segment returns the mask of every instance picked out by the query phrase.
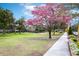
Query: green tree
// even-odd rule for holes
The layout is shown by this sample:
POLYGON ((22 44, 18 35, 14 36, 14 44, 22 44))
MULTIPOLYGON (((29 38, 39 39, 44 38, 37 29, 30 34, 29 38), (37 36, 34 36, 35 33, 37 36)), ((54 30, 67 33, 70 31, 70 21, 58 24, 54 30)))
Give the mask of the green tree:
POLYGON ((3 32, 4 33, 5 33, 7 28, 11 25, 13 24, 14 20, 13 14, 10 10, 6 9, 0 8, 0 25, 2 26, 3 32))
POLYGON ((23 24, 25 18, 23 17, 20 18, 20 19, 16 21, 17 28, 19 31, 20 34, 22 30, 23 32, 25 29, 24 25, 23 24))

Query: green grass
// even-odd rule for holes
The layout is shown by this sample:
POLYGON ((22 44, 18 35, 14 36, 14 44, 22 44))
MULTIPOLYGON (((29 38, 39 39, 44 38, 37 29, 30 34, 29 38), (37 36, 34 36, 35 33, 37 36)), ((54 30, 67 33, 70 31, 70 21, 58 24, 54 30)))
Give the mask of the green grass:
POLYGON ((46 33, 30 33, 26 32, 28 33, 20 33, 22 34, 16 33, 17 34, 13 33, 6 34, 4 35, 0 34, 0 55, 42 55, 46 52, 48 48, 52 46, 52 43, 53 45, 56 41, 61 35, 58 34, 54 35, 53 34, 53 39, 49 40, 48 38, 46 40, 42 40, 41 36, 42 37, 46 37, 44 38, 48 37, 48 35, 47 31, 46 33))
POLYGON ((16 39, 17 38, 27 37, 26 38, 32 37, 30 38, 34 37, 38 37, 47 36, 49 35, 46 33, 42 34, 36 33, 30 33, 26 32, 28 33, 20 33, 22 34, 16 33, 7 33, 4 35, 5 34, 0 34, 0 38, 5 38, 3 37, 8 38, 12 38, 10 39, 15 38, 16 39))

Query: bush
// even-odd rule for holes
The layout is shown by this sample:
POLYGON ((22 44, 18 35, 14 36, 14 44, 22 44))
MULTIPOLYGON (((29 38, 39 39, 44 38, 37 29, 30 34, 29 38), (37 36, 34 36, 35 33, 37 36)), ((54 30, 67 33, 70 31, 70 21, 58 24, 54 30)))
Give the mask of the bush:
POLYGON ((77 49, 79 48, 75 49, 74 53, 77 55, 79 55, 79 49, 77 49))
POLYGON ((76 46, 74 53, 77 55, 79 55, 79 41, 77 41, 76 46))
POLYGON ((70 38, 73 42, 77 43, 77 40, 75 36, 73 35, 68 36, 70 37, 70 38))
POLYGON ((72 48, 72 53, 76 55, 79 55, 79 49, 77 45, 78 44, 73 42, 70 44, 71 50, 72 48))
POLYGON ((70 39, 74 42, 77 42, 76 38, 74 38, 70 39))
POLYGON ((69 35, 70 38, 77 38, 73 35, 69 35))
POLYGON ((77 55, 79 55, 79 41, 75 38, 77 37, 73 35, 69 35, 70 39, 74 42, 72 42, 73 44, 71 46, 72 50, 73 48, 73 53, 77 55))
POLYGON ((70 26, 68 32, 69 35, 74 34, 72 32, 72 28, 70 26))
POLYGON ((77 48, 79 48, 79 41, 77 41, 77 42, 76 45, 77 43, 77 48))

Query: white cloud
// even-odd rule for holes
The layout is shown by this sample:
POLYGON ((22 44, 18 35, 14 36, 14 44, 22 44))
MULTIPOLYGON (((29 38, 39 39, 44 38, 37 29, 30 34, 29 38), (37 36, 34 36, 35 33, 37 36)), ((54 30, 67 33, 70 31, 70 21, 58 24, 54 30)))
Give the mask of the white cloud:
POLYGON ((27 3, 23 4, 19 4, 22 5, 25 9, 26 11, 30 11, 35 9, 33 8, 37 6, 36 5, 32 5, 31 3, 27 3))
MULTIPOLYGON (((35 9, 33 8, 37 6, 33 4, 28 3, 30 4, 26 3, 28 4, 24 4, 25 9, 31 11, 35 9)), ((45 6, 45 4, 41 4, 38 6, 45 6)))
POLYGON ((24 6, 27 11, 31 11, 35 9, 34 8, 35 6, 30 5, 32 6, 26 6, 28 5, 24 6))
POLYGON ((19 4, 24 7, 23 11, 26 16, 28 15, 29 17, 33 17, 33 15, 31 13, 32 9, 33 11, 35 6, 36 8, 36 6, 29 3, 24 3, 26 4, 19 4))
POLYGON ((42 4, 39 6, 45 6, 47 4, 42 4))
MULTIPOLYGON (((26 4, 21 3, 20 5, 24 7, 24 10, 23 11, 26 16, 29 15, 27 16, 33 17, 32 13, 30 12, 35 9, 33 8, 37 6, 36 4, 28 3, 24 3, 26 4)), ((38 6, 44 6, 46 4, 41 4, 38 6)))

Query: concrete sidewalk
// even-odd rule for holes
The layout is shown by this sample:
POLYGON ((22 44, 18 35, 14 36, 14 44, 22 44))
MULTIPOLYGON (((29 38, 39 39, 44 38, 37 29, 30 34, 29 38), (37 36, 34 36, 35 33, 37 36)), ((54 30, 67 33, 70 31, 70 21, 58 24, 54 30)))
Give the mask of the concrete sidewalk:
POLYGON ((58 40, 47 52, 43 55, 45 56, 70 56, 68 45, 68 36, 66 32, 58 39, 58 40))

